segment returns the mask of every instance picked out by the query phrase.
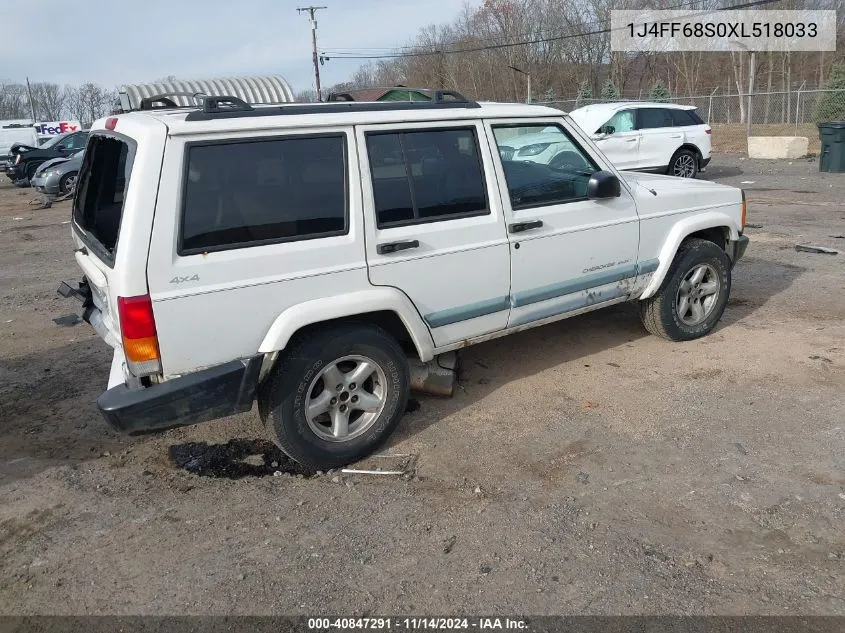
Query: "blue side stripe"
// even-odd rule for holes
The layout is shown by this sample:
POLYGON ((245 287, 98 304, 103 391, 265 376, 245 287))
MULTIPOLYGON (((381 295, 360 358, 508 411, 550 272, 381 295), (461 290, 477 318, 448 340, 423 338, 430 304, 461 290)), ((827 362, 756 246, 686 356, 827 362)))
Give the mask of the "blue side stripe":
POLYGON ((579 278, 518 293, 513 296, 512 307, 518 307, 585 290, 595 287, 616 282, 625 279, 636 276, 638 268, 634 265, 612 269, 608 271, 591 274, 579 278))
POLYGON ((646 260, 639 263, 637 267, 638 269, 638 274, 645 274, 653 272, 659 267, 660 260, 656 258, 654 259, 646 260))
POLYGON ((614 288, 603 292, 598 296, 577 296, 544 308, 527 313, 508 324, 508 327, 518 326, 580 309, 592 304, 601 303, 627 295, 627 290, 618 288, 614 288))
POLYGON ((510 298, 505 296, 468 305, 430 313, 424 316, 424 318, 430 327, 436 328, 462 321, 487 315, 506 310, 510 308, 510 298))
MULTIPOLYGON (((575 293, 653 272, 659 267, 659 258, 642 261, 635 265, 621 267, 580 277, 575 279, 517 293, 510 297, 502 297, 430 313, 423 317, 430 327, 436 328, 494 313, 575 293)), ((595 300, 585 297, 575 297, 569 301, 524 315, 511 325, 520 325, 584 307, 595 300)), ((601 301, 607 301, 625 294, 623 290, 602 293, 601 301)))

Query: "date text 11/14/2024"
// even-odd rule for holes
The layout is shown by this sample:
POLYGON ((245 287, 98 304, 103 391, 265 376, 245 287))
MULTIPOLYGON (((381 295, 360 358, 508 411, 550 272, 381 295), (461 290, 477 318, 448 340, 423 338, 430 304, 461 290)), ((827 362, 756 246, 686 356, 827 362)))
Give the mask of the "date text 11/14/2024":
POLYGON ((643 22, 637 26, 632 22, 627 24, 631 37, 637 37, 642 38, 653 37, 657 38, 682 36, 688 38, 723 38, 727 37, 748 39, 765 37, 786 38, 814 38, 818 36, 818 28, 816 23, 812 22, 805 23, 757 22, 750 24, 743 22, 726 23, 676 22, 643 22))
POLYGON ((407 617, 389 618, 368 617, 364 618, 309 618, 307 622, 308 629, 313 630, 451 630, 528 630, 528 624, 525 620, 495 617, 464 618, 424 617, 407 617))

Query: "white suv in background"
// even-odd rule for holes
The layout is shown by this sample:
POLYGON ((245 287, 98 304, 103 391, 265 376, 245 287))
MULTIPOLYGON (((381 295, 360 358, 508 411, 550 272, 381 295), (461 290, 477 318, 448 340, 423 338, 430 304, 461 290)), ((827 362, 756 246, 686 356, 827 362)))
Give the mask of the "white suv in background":
POLYGON ((618 169, 649 171, 687 178, 694 178, 711 160, 711 127, 702 120, 694 106, 661 103, 621 102, 589 105, 572 111, 570 115, 608 157, 618 169))
POLYGON ((446 352, 625 301, 637 301, 646 330, 672 340, 690 340, 710 333, 728 303, 733 265, 745 253, 745 199, 742 190, 710 182, 620 172, 562 111, 540 106, 476 103, 457 95, 445 102, 440 92, 433 102, 330 103, 253 107, 235 98, 205 97, 201 107, 156 109, 109 117, 93 124, 80 172, 72 212, 72 240, 83 279, 75 288, 63 283, 60 293, 83 300, 84 318, 114 350, 107 391, 97 400, 101 412, 114 427, 130 434, 201 422, 252 409, 254 401, 272 439, 293 459, 319 470, 361 459, 386 439, 404 413, 411 381, 409 362, 430 363, 446 352), (513 144, 533 135, 543 137, 531 151, 538 160, 513 160, 513 144))

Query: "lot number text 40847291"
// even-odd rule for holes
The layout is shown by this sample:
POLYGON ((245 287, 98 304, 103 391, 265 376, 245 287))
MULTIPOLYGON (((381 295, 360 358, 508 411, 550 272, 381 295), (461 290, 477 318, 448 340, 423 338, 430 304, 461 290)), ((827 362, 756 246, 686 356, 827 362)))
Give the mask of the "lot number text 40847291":
POLYGON ((528 625, 526 621, 520 619, 502 618, 495 617, 489 618, 408 617, 392 618, 308 618, 307 625, 309 629, 316 630, 442 630, 526 630, 528 625))

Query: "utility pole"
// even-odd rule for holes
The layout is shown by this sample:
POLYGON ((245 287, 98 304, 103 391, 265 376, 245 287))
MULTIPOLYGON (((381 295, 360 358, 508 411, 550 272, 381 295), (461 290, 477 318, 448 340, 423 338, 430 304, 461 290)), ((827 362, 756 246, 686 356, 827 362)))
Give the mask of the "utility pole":
POLYGON ((308 12, 309 16, 309 20, 311 24, 312 34, 312 54, 315 77, 317 97, 318 101, 322 101, 319 67, 319 63, 317 51, 317 42, 316 37, 317 23, 315 15, 316 11, 328 8, 325 6, 310 6, 297 8, 298 13, 308 12))
POLYGON ((530 72, 524 70, 513 66, 507 66, 511 69, 517 72, 526 76, 527 78, 527 92, 526 103, 530 104, 531 100, 531 76, 530 72))
POLYGON ((34 125, 37 122, 36 119, 34 103, 33 98, 32 91, 28 77, 26 77, 26 81, 31 117, 34 125))

